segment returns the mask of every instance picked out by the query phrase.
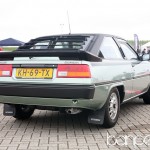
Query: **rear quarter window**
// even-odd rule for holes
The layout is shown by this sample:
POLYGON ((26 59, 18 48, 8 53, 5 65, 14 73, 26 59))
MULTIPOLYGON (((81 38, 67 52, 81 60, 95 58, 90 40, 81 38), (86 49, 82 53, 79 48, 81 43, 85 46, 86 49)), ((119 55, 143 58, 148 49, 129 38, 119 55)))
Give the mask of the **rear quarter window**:
POLYGON ((104 38, 100 47, 100 51, 104 58, 107 59, 123 59, 122 55, 116 43, 113 39, 112 37, 104 37, 104 38))

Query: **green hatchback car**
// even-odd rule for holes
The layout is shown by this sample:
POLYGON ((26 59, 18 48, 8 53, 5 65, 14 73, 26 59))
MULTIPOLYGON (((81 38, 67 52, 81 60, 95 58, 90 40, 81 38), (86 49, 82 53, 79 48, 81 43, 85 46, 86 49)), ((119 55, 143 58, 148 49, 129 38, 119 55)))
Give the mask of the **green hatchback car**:
POLYGON ((112 127, 116 124, 119 115, 120 107, 122 103, 137 97, 142 97, 145 104, 150 104, 150 58, 149 54, 145 54, 140 57, 127 42, 127 41, 119 37, 105 34, 68 34, 66 35, 56 35, 36 38, 31 40, 18 48, 18 49, 12 52, 6 52, 0 53, 0 103, 4 103, 4 115, 13 117, 19 119, 28 119, 33 113, 35 109, 55 110, 65 112, 69 114, 77 114, 86 110, 88 117, 87 116, 88 123, 90 123, 102 125, 107 128, 112 127))

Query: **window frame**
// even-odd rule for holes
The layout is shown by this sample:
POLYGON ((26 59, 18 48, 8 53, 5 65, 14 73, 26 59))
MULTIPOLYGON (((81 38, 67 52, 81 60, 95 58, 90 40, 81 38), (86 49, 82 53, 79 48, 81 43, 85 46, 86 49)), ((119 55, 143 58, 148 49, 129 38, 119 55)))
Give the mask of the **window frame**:
POLYGON ((121 52, 122 52, 123 56, 124 59, 127 60, 131 60, 133 59, 128 59, 125 54, 120 44, 121 43, 125 43, 128 47, 129 45, 130 50, 137 56, 137 59, 134 60, 140 60, 138 53, 134 50, 132 46, 125 40, 121 38, 117 38, 119 37, 115 38, 117 37, 114 38, 119 47, 121 52), (120 41, 119 42, 119 40, 120 40, 120 41))

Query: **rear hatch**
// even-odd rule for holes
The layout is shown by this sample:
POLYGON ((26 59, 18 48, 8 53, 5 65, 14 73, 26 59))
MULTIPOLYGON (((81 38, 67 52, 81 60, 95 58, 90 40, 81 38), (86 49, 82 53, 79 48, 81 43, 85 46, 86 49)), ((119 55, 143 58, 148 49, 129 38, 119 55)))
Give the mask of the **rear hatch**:
POLYGON ((29 42, 20 47, 16 51, 10 52, 6 52, 0 53, 0 67, 2 73, 0 77, 0 82, 18 82, 16 83, 23 82, 30 83, 61 84, 90 84, 91 82, 90 62, 96 61, 101 61, 101 59, 90 52, 89 49, 93 43, 94 39, 94 35, 57 35, 59 36, 54 36, 42 37, 30 40, 29 42))
POLYGON ((25 57, 20 60, 15 58, 14 61, 1 61, 0 68, 0 95, 13 96, 33 97, 58 98, 80 98, 89 99, 93 98, 94 90, 94 85, 92 85, 92 78, 90 68, 90 62, 84 61, 73 61, 69 60, 65 61, 61 60, 61 61, 56 57, 49 58, 45 58, 45 60, 41 60, 44 58, 37 57, 33 57, 33 59, 27 58, 29 57, 25 57), (49 60, 52 59, 54 60, 49 60))
POLYGON ((93 38, 93 36, 63 36, 65 37, 59 36, 48 37, 40 38, 32 40, 19 48, 19 49, 13 52, 6 52, 0 53, 0 95, 18 95, 22 96, 24 95, 29 96, 33 96, 38 95, 43 97, 61 97, 61 93, 66 92, 67 98, 70 98, 72 94, 71 92, 75 91, 74 94, 75 97, 86 98, 91 98, 91 87, 93 94, 93 89, 91 69, 91 61, 101 61, 100 58, 94 55, 87 51, 86 51, 90 45, 93 38), (51 96, 54 94, 46 94, 50 92, 52 93, 56 91, 55 89, 58 89, 54 96, 51 96), (41 96, 40 92, 44 93, 41 96))

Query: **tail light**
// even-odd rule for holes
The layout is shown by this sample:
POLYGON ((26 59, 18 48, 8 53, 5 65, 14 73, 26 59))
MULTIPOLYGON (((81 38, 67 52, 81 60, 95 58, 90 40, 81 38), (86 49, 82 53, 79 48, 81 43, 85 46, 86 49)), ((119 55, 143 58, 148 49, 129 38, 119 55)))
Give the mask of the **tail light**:
POLYGON ((90 78, 91 76, 90 70, 88 65, 58 65, 57 72, 57 78, 90 78))
POLYGON ((0 77, 8 77, 12 76, 12 65, 7 65, 3 64, 5 65, 0 65, 0 77))

